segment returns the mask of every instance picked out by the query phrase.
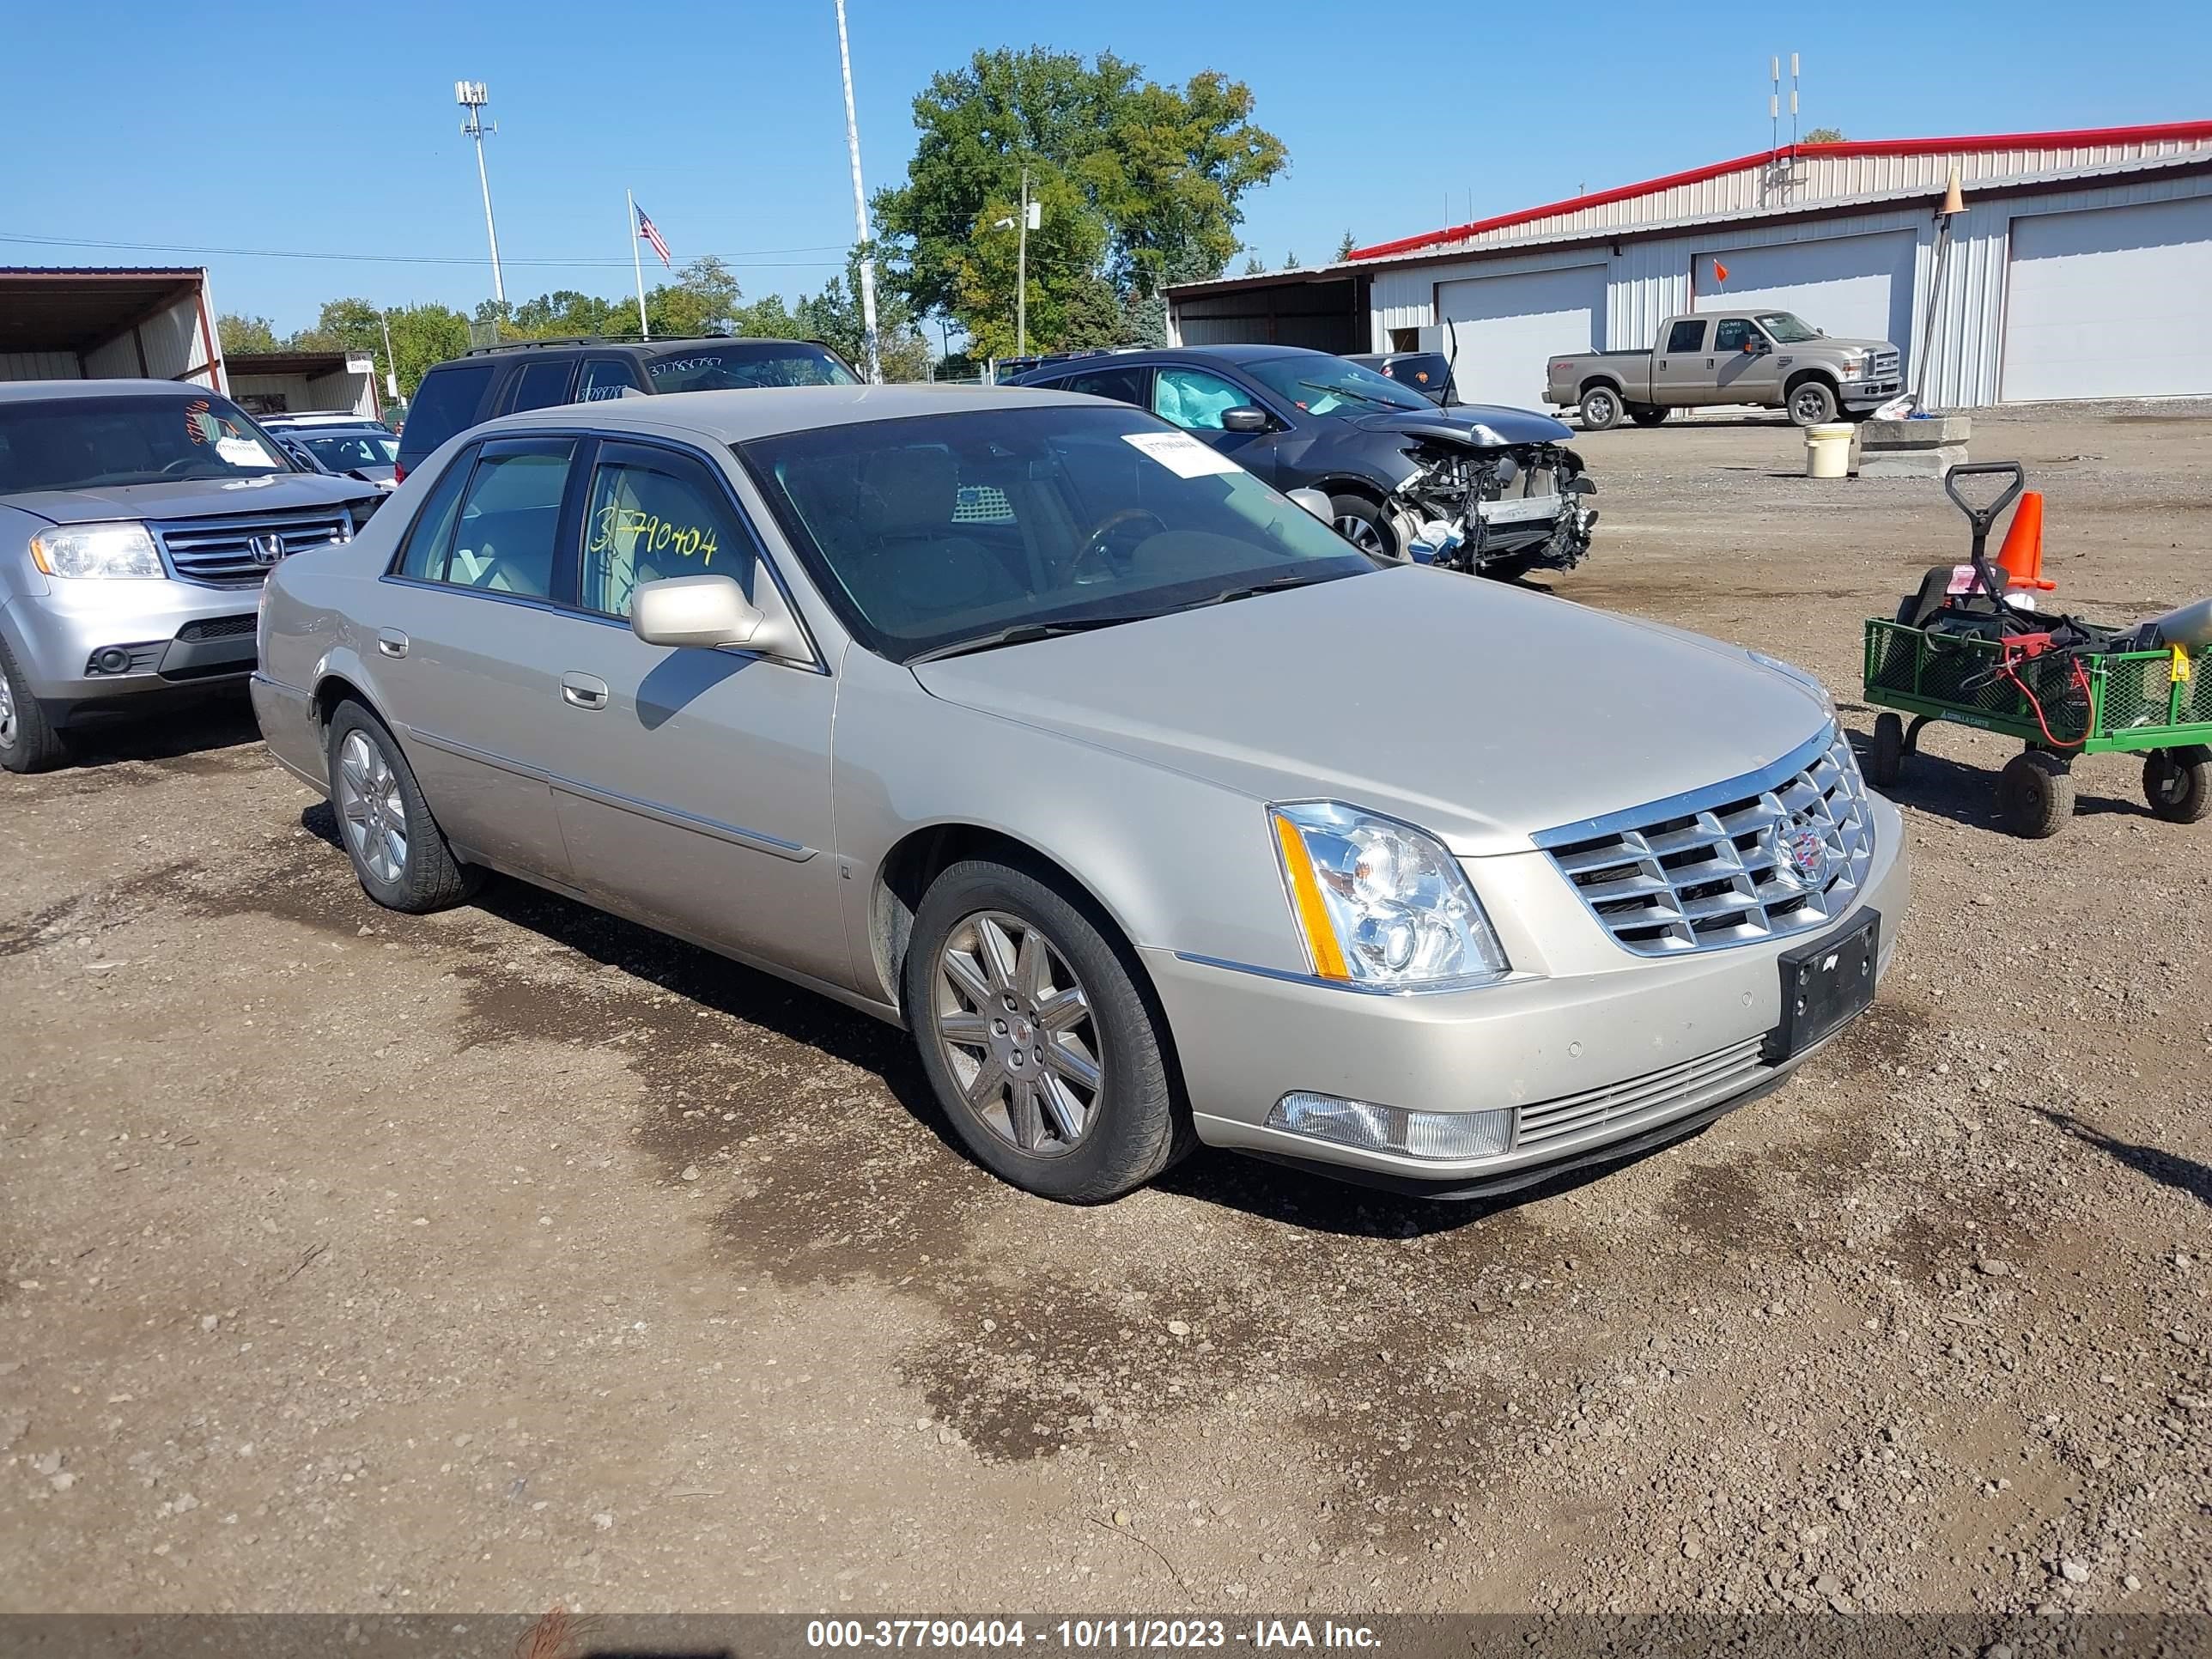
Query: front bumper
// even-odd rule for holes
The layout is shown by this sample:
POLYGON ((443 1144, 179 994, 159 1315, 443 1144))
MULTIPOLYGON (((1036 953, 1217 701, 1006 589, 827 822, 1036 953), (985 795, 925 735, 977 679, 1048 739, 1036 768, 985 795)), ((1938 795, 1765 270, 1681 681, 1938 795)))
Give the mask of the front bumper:
POLYGON ((1901 376, 1889 375, 1879 380, 1869 381, 1847 381, 1841 383, 1839 400, 1843 407, 1848 410, 1871 409, 1896 397, 1902 388, 1901 376))
MULTIPOLYGON (((1809 1055, 1769 1065, 1759 1050, 1781 1018, 1780 956, 1807 939, 1802 936, 1660 958, 1637 958, 1601 937, 1597 951, 1579 939, 1559 952, 1554 972, 1461 993, 1388 997, 1150 950, 1143 952, 1172 1029, 1200 1138, 1209 1144, 1319 1167, 1356 1179, 1457 1196, 1510 1189, 1575 1164, 1621 1155, 1682 1133, 1776 1086, 1809 1055), (1338 1145, 1267 1127, 1270 1108, 1291 1091, 1310 1091, 1432 1113, 1513 1109, 1516 1135, 1505 1152, 1468 1160, 1430 1159, 1338 1145)), ((1860 902, 1836 927, 1869 904, 1882 916, 1877 978, 1888 971, 1910 892, 1900 819, 1888 803, 1869 794, 1875 848, 1860 902)), ((1545 927, 1595 927, 1571 896, 1542 920, 1545 927)), ((1503 935, 1516 931, 1503 910, 1492 910, 1503 935)), ((1518 963, 1528 956, 1507 937, 1508 951, 1518 963)))
POLYGON ((212 587, 155 579, 48 582, 46 592, 9 600, 4 618, 5 634, 40 704, 64 717, 86 705, 119 702, 142 695, 240 683, 255 665, 258 588, 212 587), (105 653, 121 653, 120 665, 103 668, 96 660, 105 653))

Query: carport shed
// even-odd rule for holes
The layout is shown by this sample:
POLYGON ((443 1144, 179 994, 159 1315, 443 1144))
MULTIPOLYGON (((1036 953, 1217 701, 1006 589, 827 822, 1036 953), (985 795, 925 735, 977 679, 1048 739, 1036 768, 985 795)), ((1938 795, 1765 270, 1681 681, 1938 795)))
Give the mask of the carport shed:
POLYGON ((1788 307, 1832 335, 1888 337, 1904 352, 1906 379, 1933 406, 2212 393, 2212 121, 2063 131, 1796 145, 1359 249, 1346 261, 1324 268, 1183 285, 1169 290, 1170 337, 1194 343, 1267 339, 1339 350, 1452 350, 1458 388, 1467 398, 1540 405, 1548 358, 1565 352, 1649 348, 1668 315, 1747 305, 1788 307), (1352 343, 1296 337, 1273 319, 1322 287, 1364 284, 1364 328, 1352 343), (1955 172, 1968 210, 1947 222, 1937 210, 1955 172))
POLYGON ((228 393, 205 269, 80 269, 0 267, 0 380, 150 378, 188 381, 228 393))
POLYGON ((374 360, 367 355, 341 351, 285 351, 265 353, 234 353, 227 358, 226 368, 232 397, 250 413, 258 415, 308 412, 341 412, 374 421, 379 414, 374 360))

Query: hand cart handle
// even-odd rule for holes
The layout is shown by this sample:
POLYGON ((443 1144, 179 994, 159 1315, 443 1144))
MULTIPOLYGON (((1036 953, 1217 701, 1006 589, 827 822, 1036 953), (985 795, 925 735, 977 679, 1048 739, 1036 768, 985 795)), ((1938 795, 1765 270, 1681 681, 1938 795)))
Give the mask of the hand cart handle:
POLYGON ((1946 492, 1969 520, 1978 550, 1994 521, 2021 493, 2025 482, 2024 467, 2017 461, 1955 465, 1946 472, 1943 482, 1946 492), (2011 482, 1992 503, 1976 507, 1962 495, 1956 482, 1961 478, 1991 475, 2008 475, 2011 482))

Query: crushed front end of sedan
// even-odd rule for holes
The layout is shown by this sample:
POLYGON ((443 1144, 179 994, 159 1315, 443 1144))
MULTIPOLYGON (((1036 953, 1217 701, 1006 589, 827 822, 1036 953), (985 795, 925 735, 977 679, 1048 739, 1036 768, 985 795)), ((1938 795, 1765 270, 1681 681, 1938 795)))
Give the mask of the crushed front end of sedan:
MULTIPOLYGON (((1579 455, 1552 436, 1502 433, 1489 422, 1479 419, 1404 422, 1400 428, 1411 470, 1389 497, 1395 538, 1401 559, 1509 578, 1537 568, 1571 569, 1589 554, 1599 514, 1588 500, 1598 492, 1579 455)), ((1535 420, 1559 426, 1541 416, 1520 416, 1511 425, 1535 420)))

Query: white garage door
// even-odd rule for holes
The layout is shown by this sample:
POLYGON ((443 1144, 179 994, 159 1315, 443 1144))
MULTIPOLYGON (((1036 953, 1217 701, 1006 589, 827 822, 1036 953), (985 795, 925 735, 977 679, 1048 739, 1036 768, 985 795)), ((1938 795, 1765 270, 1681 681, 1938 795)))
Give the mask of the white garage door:
POLYGON ((1599 264, 1564 270, 1454 281, 1439 284, 1437 315, 1445 330, 1446 349, 1454 350, 1454 383, 1462 400, 1542 409, 1548 362, 1554 354, 1594 350, 1601 347, 1606 302, 1606 266, 1599 264))
POLYGON ((1698 255, 1693 282, 1698 311, 1771 307, 1796 313, 1808 324, 1834 337, 1888 340, 1910 356, 1915 238, 1910 231, 1800 241, 1698 255), (1728 273, 1724 280, 1716 280, 1715 261, 1728 273))
POLYGON ((2007 401, 2209 393, 2212 384, 2212 198, 2018 218, 2013 220, 2001 396, 2007 401))

